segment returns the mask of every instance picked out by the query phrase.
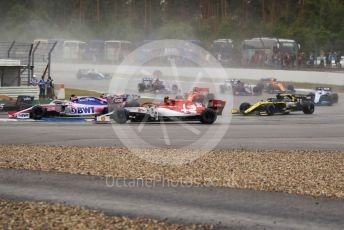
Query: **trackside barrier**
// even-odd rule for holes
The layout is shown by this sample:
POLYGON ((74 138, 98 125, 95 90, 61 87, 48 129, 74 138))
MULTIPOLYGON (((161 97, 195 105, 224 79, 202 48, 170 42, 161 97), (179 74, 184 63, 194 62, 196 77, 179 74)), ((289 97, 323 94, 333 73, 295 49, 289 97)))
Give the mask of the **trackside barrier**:
POLYGON ((0 87, 0 95, 4 95, 15 99, 20 95, 23 95, 32 96, 36 99, 38 99, 39 95, 39 90, 38 86, 18 86, 16 87, 0 87))
POLYGON ((64 83, 54 83, 54 91, 56 99, 65 99, 65 90, 64 83))

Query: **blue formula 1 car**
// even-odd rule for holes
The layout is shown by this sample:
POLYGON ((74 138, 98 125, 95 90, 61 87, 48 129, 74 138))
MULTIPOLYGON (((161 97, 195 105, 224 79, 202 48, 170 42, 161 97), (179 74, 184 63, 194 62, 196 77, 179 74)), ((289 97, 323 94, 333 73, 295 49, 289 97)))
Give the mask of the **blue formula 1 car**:
POLYGON ((112 73, 107 73, 101 72, 97 70, 93 69, 79 69, 76 75, 77 79, 84 79, 99 80, 103 80, 112 79, 113 75, 112 73))
POLYGON ((334 104, 334 103, 338 103, 338 95, 337 93, 333 93, 330 87, 317 87, 313 96, 314 96, 314 103, 317 105, 321 105, 330 106, 334 104))
POLYGON ((236 79, 226 79, 223 84, 220 85, 220 91, 221 93, 225 93, 231 91, 232 91, 234 96, 254 96, 261 95, 262 93, 262 88, 258 87, 254 85, 250 85, 245 83, 240 80, 236 79))

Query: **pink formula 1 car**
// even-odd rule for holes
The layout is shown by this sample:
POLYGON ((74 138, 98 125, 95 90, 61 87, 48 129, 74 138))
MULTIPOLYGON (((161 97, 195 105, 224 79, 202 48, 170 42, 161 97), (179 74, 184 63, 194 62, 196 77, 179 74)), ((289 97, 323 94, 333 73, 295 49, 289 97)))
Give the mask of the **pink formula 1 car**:
POLYGON ((46 117, 66 116, 71 117, 83 117, 94 116, 108 113, 108 103, 106 99, 89 96, 74 96, 69 100, 55 100, 48 104, 43 104, 35 105, 26 109, 16 112, 8 112, 9 119, 10 118, 27 119, 31 118, 37 120, 46 117))

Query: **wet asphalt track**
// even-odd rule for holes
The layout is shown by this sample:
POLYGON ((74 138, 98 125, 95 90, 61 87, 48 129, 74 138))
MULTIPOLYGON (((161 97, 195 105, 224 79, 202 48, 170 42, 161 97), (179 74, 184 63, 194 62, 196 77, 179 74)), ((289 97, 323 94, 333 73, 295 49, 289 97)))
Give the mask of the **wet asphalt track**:
MULTIPOLYGON (((344 149, 344 96, 340 94, 339 103, 333 106, 325 106, 317 107, 314 115, 305 115, 301 112, 288 115, 260 116, 242 116, 238 115, 228 116, 229 112, 227 107, 225 116, 219 117, 214 125, 203 125, 197 122, 193 123, 148 123, 144 124, 138 123, 120 125, 116 124, 94 124, 90 122, 83 123, 25 122, 4 121, 0 122, 0 144, 43 144, 66 145, 101 146, 153 147, 161 147, 178 148, 182 147, 197 148, 209 148, 205 143, 209 143, 211 147, 222 148, 242 148, 295 149, 303 148, 318 149, 344 149)), ((256 102, 260 97, 236 97, 234 103, 236 107, 243 101, 256 102)), ((4 113, 0 117, 5 118, 4 113)), ((269 96, 265 94, 262 98, 269 96)))
POLYGON ((172 183, 146 182, 139 180, 114 179, 91 176, 74 175, 63 173, 7 169, 0 169, 0 197, 10 199, 41 201, 77 205, 102 210, 108 214, 118 215, 141 216, 161 219, 165 219, 170 222, 185 223, 203 223, 214 224, 217 228, 244 229, 342 229, 344 222, 344 209, 343 200, 330 199, 271 192, 264 192, 249 190, 208 187, 201 187, 172 183))

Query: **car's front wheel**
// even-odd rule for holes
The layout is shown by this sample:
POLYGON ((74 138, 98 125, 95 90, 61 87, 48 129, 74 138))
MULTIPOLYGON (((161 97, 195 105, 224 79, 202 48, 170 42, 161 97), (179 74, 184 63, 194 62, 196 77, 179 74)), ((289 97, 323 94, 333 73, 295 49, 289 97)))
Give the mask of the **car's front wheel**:
POLYGON ((314 103, 308 103, 304 104, 302 109, 305 115, 306 114, 313 114, 314 112, 314 103))
POLYGON ((226 86, 224 85, 220 85, 220 91, 222 94, 226 93, 226 86))
POLYGON ((217 117, 217 116, 216 112, 213 109, 207 108, 201 113, 201 117, 200 119, 201 123, 206 124, 212 124, 216 121, 217 117))
POLYGON ((145 85, 141 83, 139 83, 138 86, 138 90, 140 93, 144 92, 145 88, 145 85))
POLYGON ((245 115, 246 115, 245 111, 252 106, 250 105, 252 104, 245 102, 241 104, 239 108, 240 112, 241 113, 245 115))
POLYGON ((110 117, 117 123, 122 124, 126 123, 128 119, 128 111, 125 109, 117 109, 115 110, 114 110, 110 117))
POLYGON ((339 94, 335 93, 331 95, 332 101, 334 103, 338 103, 338 95, 339 94))
POLYGON ((38 105, 34 106, 31 110, 30 117, 33 119, 37 120, 41 119, 44 115, 45 113, 45 109, 41 106, 38 105))

